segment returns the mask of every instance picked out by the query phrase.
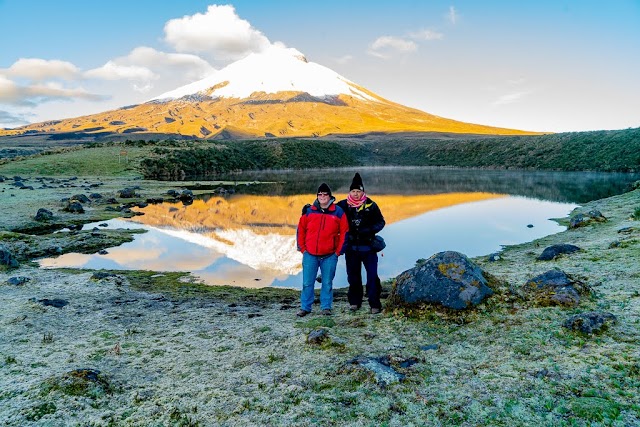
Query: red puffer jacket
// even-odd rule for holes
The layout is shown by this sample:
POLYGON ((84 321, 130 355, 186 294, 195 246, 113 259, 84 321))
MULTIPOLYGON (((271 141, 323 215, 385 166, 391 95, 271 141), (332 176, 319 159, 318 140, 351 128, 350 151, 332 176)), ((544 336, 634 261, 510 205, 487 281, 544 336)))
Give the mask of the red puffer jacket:
POLYGON ((297 242, 298 250, 303 253, 307 251, 312 255, 319 256, 327 255, 334 253, 339 256, 344 253, 346 246, 346 238, 349 227, 346 214, 340 207, 332 203, 327 209, 321 209, 317 200, 314 204, 305 210, 299 221, 297 231, 297 242))

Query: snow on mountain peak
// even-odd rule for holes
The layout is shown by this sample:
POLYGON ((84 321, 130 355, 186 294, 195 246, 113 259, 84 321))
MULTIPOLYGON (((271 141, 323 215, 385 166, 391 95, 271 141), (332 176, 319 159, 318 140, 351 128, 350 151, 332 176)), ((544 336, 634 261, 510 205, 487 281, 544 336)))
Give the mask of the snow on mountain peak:
POLYGON ((341 94, 349 95, 366 100, 376 100, 369 95, 358 89, 352 82, 324 66, 308 61, 302 53, 293 48, 289 48, 279 45, 273 45, 261 53, 253 53, 242 59, 203 79, 165 93, 152 99, 152 101, 163 101, 181 98, 185 96, 198 94, 212 97, 237 98, 249 98, 253 93, 262 92, 269 94, 281 92, 305 92, 314 97, 335 96, 341 94))

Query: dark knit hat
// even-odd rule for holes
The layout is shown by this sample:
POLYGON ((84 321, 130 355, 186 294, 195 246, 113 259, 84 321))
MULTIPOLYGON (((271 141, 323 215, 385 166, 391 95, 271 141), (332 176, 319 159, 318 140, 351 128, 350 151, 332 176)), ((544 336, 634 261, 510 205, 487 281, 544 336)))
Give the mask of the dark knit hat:
POLYGON ((324 192, 328 193, 330 197, 331 196, 332 196, 331 190, 329 186, 325 183, 322 183, 318 188, 317 193, 324 192))
POLYGON ((364 191, 364 187, 362 179, 358 172, 356 173, 349 188, 350 191, 354 189, 358 189, 359 190, 364 191))

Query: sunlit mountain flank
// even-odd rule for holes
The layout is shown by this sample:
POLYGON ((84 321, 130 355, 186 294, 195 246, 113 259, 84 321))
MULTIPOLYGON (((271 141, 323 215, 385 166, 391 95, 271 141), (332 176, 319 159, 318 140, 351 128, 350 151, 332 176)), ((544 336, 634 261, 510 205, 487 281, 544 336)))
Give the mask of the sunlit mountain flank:
POLYGON ((389 101, 321 65, 309 61, 298 50, 277 46, 273 46, 264 52, 252 54, 201 80, 160 95, 144 103, 106 112, 74 118, 33 124, 10 130, 0 130, 0 135, 51 133, 78 133, 103 137, 123 135, 134 139, 143 135, 154 135, 208 139, 260 138, 265 137, 320 137, 330 135, 349 135, 375 132, 382 133, 413 132, 441 132, 506 135, 534 133, 518 130, 492 127, 462 122, 433 115, 389 101))

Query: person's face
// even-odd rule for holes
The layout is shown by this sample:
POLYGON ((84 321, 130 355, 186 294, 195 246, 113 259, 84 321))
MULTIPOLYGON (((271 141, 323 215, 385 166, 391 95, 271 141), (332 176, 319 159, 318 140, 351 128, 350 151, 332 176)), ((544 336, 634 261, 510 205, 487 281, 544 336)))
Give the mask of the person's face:
POLYGON ((321 192, 317 193, 317 198, 321 205, 325 205, 329 202, 330 198, 330 197, 329 193, 324 192, 321 192))
POLYGON ((355 200, 360 200, 364 192, 361 190, 357 189, 353 189, 349 191, 351 197, 355 200))

